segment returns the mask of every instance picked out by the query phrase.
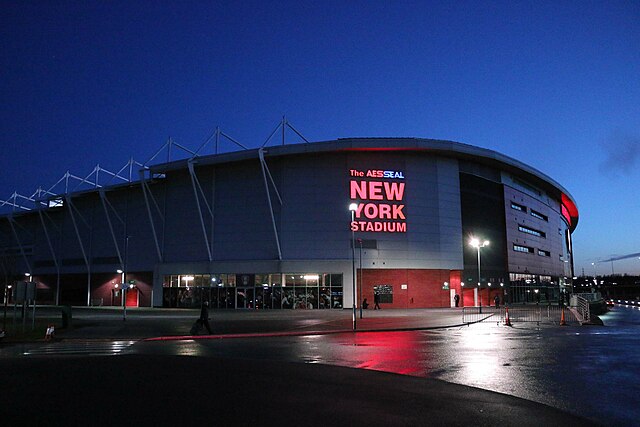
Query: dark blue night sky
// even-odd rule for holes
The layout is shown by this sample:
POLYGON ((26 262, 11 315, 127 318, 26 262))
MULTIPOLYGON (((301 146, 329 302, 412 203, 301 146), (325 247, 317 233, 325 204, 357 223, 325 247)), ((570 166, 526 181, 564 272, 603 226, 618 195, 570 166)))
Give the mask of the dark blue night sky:
MULTIPOLYGON (((332 1, 250 2, 191 2, 0 1, 1 63, 0 129, 3 143, 0 164, 0 200, 7 200, 14 191, 30 196, 37 187, 49 188, 67 171, 86 177, 96 164, 115 172, 132 157, 143 163, 169 138, 194 150, 218 127, 250 148, 260 146, 284 116, 311 141, 354 136, 408 136, 449 139, 495 150, 531 165, 558 181, 575 197, 582 217, 574 236, 577 273, 611 273, 611 263, 596 263, 614 256, 640 252, 640 197, 640 1, 522 2, 332 1)), ((615 273, 640 273, 640 259, 615 261, 615 273)))

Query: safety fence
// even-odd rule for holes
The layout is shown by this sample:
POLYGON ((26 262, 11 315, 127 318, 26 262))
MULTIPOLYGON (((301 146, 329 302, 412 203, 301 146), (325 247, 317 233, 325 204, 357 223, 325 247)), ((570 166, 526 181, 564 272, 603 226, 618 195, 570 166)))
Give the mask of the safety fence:
MULTIPOLYGON (((560 324, 562 320, 562 307, 558 305, 543 305, 521 304, 515 304, 507 307, 503 306, 498 308, 486 306, 484 307, 464 307, 462 311, 462 319, 463 323, 472 323, 484 321, 494 321, 505 324, 508 309, 509 321, 511 324, 521 322, 530 322, 550 324, 560 324)), ((571 311, 566 308, 564 309, 565 322, 572 316, 571 311)))
POLYGON ((590 322, 591 319, 590 312, 589 300, 579 295, 575 295, 576 301, 577 301, 576 310, 580 319, 581 323, 590 322))

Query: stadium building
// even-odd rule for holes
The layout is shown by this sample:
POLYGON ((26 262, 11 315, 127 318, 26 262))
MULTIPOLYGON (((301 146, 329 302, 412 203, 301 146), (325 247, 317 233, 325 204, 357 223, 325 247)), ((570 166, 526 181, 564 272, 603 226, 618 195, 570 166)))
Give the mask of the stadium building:
POLYGON ((88 177, 78 178, 68 173, 52 188, 25 198, 15 194, 2 204, 0 220, 0 258, 6 286, 17 280, 37 283, 37 304, 131 306, 198 307, 204 299, 217 309, 339 309, 352 307, 355 287, 358 302, 366 298, 372 306, 376 292, 382 308, 452 307, 458 294, 461 306, 493 304, 496 294, 501 302, 555 299, 573 277, 572 233, 579 219, 575 200, 560 184, 530 166, 493 151, 455 142, 414 138, 350 138, 323 142, 287 144, 208 155, 189 153, 187 158, 153 165, 131 162, 116 174, 97 167, 88 177))

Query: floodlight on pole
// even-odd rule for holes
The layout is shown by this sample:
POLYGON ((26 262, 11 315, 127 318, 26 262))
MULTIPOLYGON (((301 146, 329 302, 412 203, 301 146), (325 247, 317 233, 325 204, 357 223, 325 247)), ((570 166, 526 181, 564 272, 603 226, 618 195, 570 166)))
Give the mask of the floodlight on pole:
MULTIPOLYGON (((478 292, 481 285, 481 271, 480 254, 481 248, 488 246, 490 244, 489 240, 483 240, 481 244, 481 240, 475 237, 472 237, 469 242, 470 246, 471 246, 477 249, 477 256, 478 278, 478 292)), ((478 297, 479 301, 480 313, 481 311, 481 301, 478 297)))

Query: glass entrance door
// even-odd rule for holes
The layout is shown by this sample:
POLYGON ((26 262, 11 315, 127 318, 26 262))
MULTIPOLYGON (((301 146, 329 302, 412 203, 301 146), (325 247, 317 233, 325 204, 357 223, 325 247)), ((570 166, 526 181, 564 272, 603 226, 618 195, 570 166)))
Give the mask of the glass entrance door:
POLYGON ((245 308, 253 309, 255 307, 254 288, 253 287, 249 288, 237 288, 236 308, 240 309, 245 308))

